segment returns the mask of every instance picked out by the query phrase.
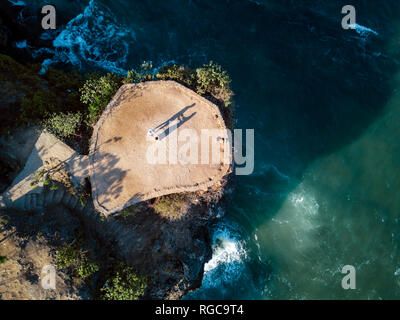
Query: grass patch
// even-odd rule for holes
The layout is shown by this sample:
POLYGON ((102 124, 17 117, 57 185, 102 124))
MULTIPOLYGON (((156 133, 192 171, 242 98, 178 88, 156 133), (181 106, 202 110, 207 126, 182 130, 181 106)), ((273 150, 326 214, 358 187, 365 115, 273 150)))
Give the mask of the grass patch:
POLYGON ((1 264, 7 261, 9 259, 5 256, 0 256, 0 264, 1 264))
POLYGON ((188 201, 188 195, 185 193, 179 193, 173 194, 158 197, 155 201, 153 205, 154 210, 161 215, 169 219, 178 219, 182 217, 182 212, 188 201))

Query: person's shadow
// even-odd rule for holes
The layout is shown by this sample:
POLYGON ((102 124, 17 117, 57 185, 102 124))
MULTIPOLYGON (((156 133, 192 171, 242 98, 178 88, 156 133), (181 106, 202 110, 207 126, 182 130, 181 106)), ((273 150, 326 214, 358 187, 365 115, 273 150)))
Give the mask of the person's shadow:
POLYGON ((195 106, 195 102, 193 104, 185 107, 180 111, 167 120, 156 127, 155 126, 154 131, 159 140, 161 140, 167 136, 175 130, 176 130, 186 122, 195 116, 197 112, 194 112, 188 116, 185 116, 184 113, 191 108, 195 106), (179 121, 176 123, 172 123, 176 120, 179 121))

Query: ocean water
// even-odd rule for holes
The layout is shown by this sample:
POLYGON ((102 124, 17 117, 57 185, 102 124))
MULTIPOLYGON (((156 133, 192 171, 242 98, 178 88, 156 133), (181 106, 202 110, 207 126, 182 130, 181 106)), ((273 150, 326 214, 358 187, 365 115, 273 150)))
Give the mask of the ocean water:
MULTIPOLYGON (((342 30, 341 25, 343 1, 299 0, 213 0, 73 1, 57 0, 56 5, 61 24, 56 32, 44 32, 38 36, 54 41, 42 66, 65 63, 84 70, 99 69, 122 73, 146 60, 157 66, 173 61, 195 67, 212 59, 222 65, 232 77, 236 104, 237 128, 255 128, 255 169, 252 175, 237 177, 235 193, 222 221, 213 227, 213 257, 206 265, 202 287, 185 298, 276 299, 400 299, 400 195, 400 95, 400 2, 393 0, 353 0, 357 15, 356 30, 342 30), (341 286, 343 265, 353 265, 357 271, 356 290, 344 290, 341 286)), ((31 47, 29 43, 23 42, 15 45, 31 50, 38 58, 44 49, 31 47)), ((14 1, 20 6, 41 6, 43 1, 14 1)))

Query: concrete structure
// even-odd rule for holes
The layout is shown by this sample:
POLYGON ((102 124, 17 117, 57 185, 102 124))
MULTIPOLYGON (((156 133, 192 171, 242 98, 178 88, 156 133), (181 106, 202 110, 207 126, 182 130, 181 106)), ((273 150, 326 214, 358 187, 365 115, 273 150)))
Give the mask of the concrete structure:
MULTIPOLYGON (((105 214, 109 214, 120 211, 127 206, 152 198, 173 193, 206 189, 221 180, 228 172, 230 165, 222 162, 221 157, 216 164, 212 164, 212 156, 206 164, 183 164, 179 161, 162 164, 148 163, 147 152, 152 145, 165 143, 168 155, 172 152, 169 142, 173 139, 177 140, 177 134, 185 129, 194 130, 199 138, 202 129, 226 129, 223 119, 218 107, 191 90, 173 81, 151 81, 138 84, 130 84, 122 86, 105 110, 94 129, 89 158, 93 200, 96 209, 105 214), (148 138, 148 132, 151 127, 158 140, 148 138)), ((177 141, 178 151, 186 141, 177 141)), ((197 146, 200 160, 201 151, 200 140, 197 146)), ((224 144, 220 142, 221 156, 223 156, 224 144)))
MULTIPOLYGON (((142 201, 167 194, 191 191, 204 190, 220 181, 230 171, 230 164, 223 163, 224 144, 220 142, 221 156, 218 162, 213 164, 211 155, 208 163, 188 164, 177 163, 151 164, 145 156, 151 144, 166 144, 168 153, 172 152, 169 147, 169 140, 176 139, 178 148, 186 142, 177 140, 177 132, 188 128, 200 135, 202 129, 226 129, 223 119, 218 107, 187 88, 173 81, 154 81, 137 84, 123 85, 109 104, 94 128, 89 156, 80 155, 51 134, 44 132, 38 138, 24 168, 6 191, 0 197, 0 208, 10 207, 22 210, 38 209, 62 201, 69 203, 69 207, 75 207, 77 199, 63 192, 54 192, 55 200, 50 192, 51 200, 45 197, 43 184, 33 189, 31 182, 35 180, 35 173, 45 166, 59 166, 69 173, 70 181, 76 186, 83 184, 85 178, 90 176, 94 208, 106 215, 118 212, 129 206, 142 201), (149 128, 153 129, 153 137, 148 137, 149 128)), ((200 142, 197 147, 199 156, 201 155, 200 142)))
POLYGON ((35 180, 35 173, 48 164, 52 160, 56 159, 57 167, 68 172, 70 180, 77 187, 83 183, 85 177, 89 176, 88 163, 88 157, 80 155, 72 149, 55 137, 47 132, 43 132, 39 137, 35 144, 31 153, 23 169, 15 179, 12 184, 0 197, 0 208, 9 207, 22 210, 29 210, 33 208, 40 208, 47 205, 45 200, 42 195, 44 190, 42 183, 35 188, 30 184, 35 180))

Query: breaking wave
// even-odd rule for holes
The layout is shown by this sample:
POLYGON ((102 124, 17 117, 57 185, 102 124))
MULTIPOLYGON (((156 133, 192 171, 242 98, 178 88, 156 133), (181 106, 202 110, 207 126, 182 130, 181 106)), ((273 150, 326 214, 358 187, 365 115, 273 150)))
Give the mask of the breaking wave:
POLYGON ((135 35, 132 30, 118 23, 116 18, 110 10, 102 6, 95 1, 91 0, 83 12, 68 22, 63 31, 57 36, 53 42, 55 50, 55 54, 53 58, 46 61, 46 66, 56 62, 70 63, 77 68, 81 68, 86 65, 103 69, 117 73, 126 73, 125 65, 126 66, 129 49, 129 44, 135 39, 135 35))
POLYGON ((19 0, 15 1, 12 0, 8 0, 12 5, 17 6, 26 6, 26 3, 23 1, 19 0))
POLYGON ((358 24, 354 24, 349 26, 356 31, 363 39, 367 39, 370 35, 378 36, 380 34, 374 30, 370 28, 358 24))
POLYGON ((212 240, 212 259, 206 263, 204 269, 204 275, 201 288, 194 292, 189 294, 184 298, 188 299, 209 298, 212 296, 212 292, 215 291, 219 297, 229 294, 230 290, 228 288, 231 286, 235 286, 235 283, 243 276, 246 267, 245 262, 248 256, 245 247, 245 242, 241 237, 237 228, 229 224, 221 223, 213 229, 212 240))

